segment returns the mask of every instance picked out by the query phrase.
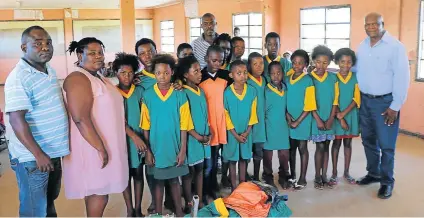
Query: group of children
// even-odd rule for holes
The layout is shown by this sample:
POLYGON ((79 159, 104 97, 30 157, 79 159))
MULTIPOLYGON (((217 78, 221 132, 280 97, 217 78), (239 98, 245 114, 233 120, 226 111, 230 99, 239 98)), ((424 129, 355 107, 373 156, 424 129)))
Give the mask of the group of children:
POLYGON ((277 33, 268 33, 265 44, 268 54, 263 56, 256 52, 250 53, 247 62, 240 60, 244 52, 244 40, 239 37, 230 38, 228 34, 221 34, 208 49, 205 58, 207 65, 203 70, 193 54, 193 50, 188 43, 181 44, 177 51, 178 61, 168 55, 158 55, 155 43, 149 39, 140 39, 135 47, 136 55, 118 53, 112 66, 119 80, 118 88, 124 99, 127 124, 132 131, 127 131, 129 152, 130 176, 134 179, 135 209, 132 204, 131 184, 124 193, 129 216, 141 216, 141 200, 143 188, 143 164, 146 164, 146 176, 153 200, 149 212, 162 213, 164 189, 171 194, 165 201, 174 202, 167 208, 172 208, 178 217, 190 211, 193 192, 201 197, 200 208, 207 204, 206 195, 215 198, 219 188, 217 180, 218 159, 220 152, 222 157, 222 186, 228 183, 233 191, 237 186, 237 163, 240 183, 248 180, 247 165, 253 157, 254 180, 260 180, 260 166, 263 158, 263 181, 275 186, 272 167, 273 151, 278 151, 279 165, 279 183, 283 189, 293 188, 299 190, 306 188, 306 174, 309 157, 307 143, 309 139, 316 143, 314 188, 321 189, 325 186, 332 188, 337 182, 337 160, 340 147, 343 141, 345 150, 345 168, 344 177, 351 183, 356 182, 349 174, 352 138, 359 135, 358 109, 360 105, 360 97, 356 77, 350 70, 356 61, 355 53, 347 48, 338 50, 335 54, 325 46, 316 46, 311 55, 316 68, 310 73, 305 72, 310 62, 310 55, 305 50, 296 50, 291 56, 290 61, 279 56, 280 38, 277 33), (333 173, 329 180, 326 175, 329 157, 329 145, 332 140, 333 173), (333 58, 341 70, 336 74, 327 72, 327 68, 333 58), (300 154, 301 168, 299 180, 296 179, 296 154, 298 149, 300 154), (182 210, 180 177, 182 181, 185 205, 182 210), (139 73, 139 62, 143 69, 139 73))

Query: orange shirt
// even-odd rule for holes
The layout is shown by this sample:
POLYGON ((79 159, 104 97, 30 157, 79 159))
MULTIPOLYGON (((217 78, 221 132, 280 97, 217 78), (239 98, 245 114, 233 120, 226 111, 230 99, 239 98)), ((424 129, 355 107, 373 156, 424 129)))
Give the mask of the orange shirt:
POLYGON ((202 80, 199 86, 205 93, 209 115, 208 118, 211 134, 212 132, 212 138, 210 144, 212 146, 216 146, 222 144, 227 144, 226 126, 226 122, 224 110, 223 99, 224 92, 226 88, 231 82, 229 75, 228 77, 229 72, 225 70, 219 70, 213 78, 204 67, 202 71, 202 80))

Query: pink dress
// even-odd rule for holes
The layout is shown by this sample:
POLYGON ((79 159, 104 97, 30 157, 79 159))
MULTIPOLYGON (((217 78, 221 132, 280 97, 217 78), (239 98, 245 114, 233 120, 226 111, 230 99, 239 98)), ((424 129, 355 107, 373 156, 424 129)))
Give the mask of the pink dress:
POLYGON ((102 162, 97 150, 92 147, 82 136, 74 122, 70 119, 70 155, 63 158, 63 173, 65 190, 65 194, 68 199, 81 199, 87 196, 94 195, 105 195, 113 193, 122 193, 128 184, 129 174, 127 152, 125 126, 125 115, 122 96, 112 84, 105 78, 99 74, 103 81, 93 76, 82 68, 75 69, 87 76, 91 83, 92 89, 92 93, 94 100, 92 110, 92 118, 94 125, 104 144, 108 153, 109 161, 105 168, 101 170, 102 162))

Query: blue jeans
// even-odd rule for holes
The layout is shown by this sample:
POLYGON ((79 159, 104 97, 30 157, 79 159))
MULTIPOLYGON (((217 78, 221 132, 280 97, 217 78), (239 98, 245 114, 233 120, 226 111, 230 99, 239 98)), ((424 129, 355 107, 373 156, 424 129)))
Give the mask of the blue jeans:
POLYGON ((390 95, 378 98, 371 98, 365 95, 361 95, 361 106, 359 114, 360 120, 361 135, 367 160, 367 167, 368 175, 377 178, 381 178, 381 185, 392 185, 394 182, 394 161, 396 142, 399 129, 399 118, 393 123, 395 124, 389 126, 384 123, 384 116, 381 115, 384 111, 388 109, 393 99, 394 98, 390 95))
POLYGON ((38 169, 35 161, 32 161, 20 163, 17 159, 10 159, 11 167, 15 172, 19 190, 19 198, 20 202, 19 213, 19 217, 57 217, 54 201, 59 195, 61 186, 62 171, 60 158, 55 158, 51 160, 54 166, 54 171, 50 172, 42 172, 38 169))

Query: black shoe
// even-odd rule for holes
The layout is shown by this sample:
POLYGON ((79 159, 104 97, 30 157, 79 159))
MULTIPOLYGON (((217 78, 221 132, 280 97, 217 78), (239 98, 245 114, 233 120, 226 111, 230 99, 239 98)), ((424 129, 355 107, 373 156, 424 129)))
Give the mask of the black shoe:
POLYGON ((381 186, 378 192, 378 197, 382 199, 388 199, 392 196, 393 186, 394 185, 381 185, 381 186))
POLYGON ((362 185, 368 185, 372 183, 375 183, 380 182, 381 179, 379 178, 377 178, 367 175, 364 177, 363 177, 355 182, 357 183, 355 184, 362 185))

